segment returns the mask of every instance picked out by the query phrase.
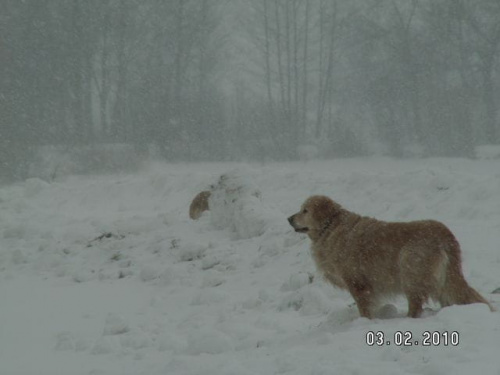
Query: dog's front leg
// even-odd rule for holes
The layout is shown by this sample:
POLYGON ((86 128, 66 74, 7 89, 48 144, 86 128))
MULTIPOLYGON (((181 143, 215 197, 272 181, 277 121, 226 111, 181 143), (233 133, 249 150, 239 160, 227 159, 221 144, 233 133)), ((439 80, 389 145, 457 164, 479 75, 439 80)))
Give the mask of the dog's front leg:
POLYGON ((353 297, 356 303, 361 317, 372 318, 371 310, 373 298, 373 292, 372 287, 368 283, 353 280, 347 283, 349 291, 353 297))

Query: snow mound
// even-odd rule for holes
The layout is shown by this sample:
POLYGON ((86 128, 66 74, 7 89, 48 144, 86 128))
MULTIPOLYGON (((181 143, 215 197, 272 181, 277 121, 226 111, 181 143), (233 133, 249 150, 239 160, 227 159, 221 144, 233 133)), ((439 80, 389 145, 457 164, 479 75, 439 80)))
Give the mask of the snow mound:
POLYGON ((304 286, 313 282, 313 275, 309 273, 301 272, 300 272, 296 274, 292 274, 287 282, 286 282, 281 286, 281 290, 285 292, 290 291, 294 291, 298 290, 304 286))
POLYGON ((236 169, 220 176, 218 182, 212 186, 209 204, 211 215, 211 221, 215 227, 220 229, 229 228, 235 235, 237 239, 247 239, 260 236, 270 230, 276 230, 281 227, 286 223, 285 215, 263 202, 261 191, 253 181, 252 177, 252 170, 246 169, 236 169))
POLYGON ((161 268, 160 268, 156 266, 146 265, 141 270, 139 275, 141 280, 145 282, 147 282, 160 278, 161 274, 161 268))
POLYGON ((103 335, 107 336, 108 335, 117 335, 125 333, 130 330, 129 326, 124 317, 118 314, 113 313, 109 313, 106 318, 104 327, 103 331, 103 335))
POLYGON ((291 310, 298 311, 304 316, 317 315, 324 315, 330 310, 332 305, 331 302, 321 289, 316 287, 306 287, 285 295, 278 306, 278 310, 281 311, 291 310))
POLYGON ((192 242, 182 243, 181 241, 180 245, 176 245, 178 252, 178 261, 183 262, 189 262, 194 260, 203 258, 204 254, 207 249, 207 245, 200 243, 196 242, 192 242))
POLYGON ((195 355, 199 355, 203 353, 210 354, 219 354, 234 350, 234 348, 231 339, 222 332, 212 329, 204 329, 195 331, 189 335, 188 339, 187 354, 195 355))
POLYGON ((25 181, 24 186, 24 193, 26 197, 30 198, 35 196, 42 192, 44 190, 49 188, 50 184, 38 178, 30 178, 25 181))

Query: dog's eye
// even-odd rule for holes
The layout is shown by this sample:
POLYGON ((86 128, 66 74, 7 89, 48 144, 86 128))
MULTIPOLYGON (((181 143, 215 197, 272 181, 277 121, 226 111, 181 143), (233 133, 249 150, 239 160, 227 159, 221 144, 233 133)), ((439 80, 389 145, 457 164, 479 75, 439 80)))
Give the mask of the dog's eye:
POLYGON ((301 212, 305 214, 309 211, 306 209, 305 209, 301 212))

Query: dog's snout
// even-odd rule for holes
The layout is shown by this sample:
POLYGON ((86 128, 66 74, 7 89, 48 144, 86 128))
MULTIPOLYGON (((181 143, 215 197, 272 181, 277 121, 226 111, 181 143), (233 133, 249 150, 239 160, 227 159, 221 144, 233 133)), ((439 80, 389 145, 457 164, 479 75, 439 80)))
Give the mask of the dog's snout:
POLYGON ((294 215, 293 215, 289 217, 288 220, 289 224, 292 225, 293 225, 294 217, 294 215))

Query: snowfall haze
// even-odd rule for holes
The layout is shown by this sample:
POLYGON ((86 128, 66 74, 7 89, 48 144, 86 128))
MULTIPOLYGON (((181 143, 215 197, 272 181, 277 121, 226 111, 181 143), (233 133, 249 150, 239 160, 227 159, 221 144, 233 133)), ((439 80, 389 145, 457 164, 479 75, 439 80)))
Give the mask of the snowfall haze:
POLYGON ((0 12, 0 374, 137 375, 383 374, 500 374, 500 314, 481 304, 445 307, 427 303, 422 319, 410 319, 405 298, 391 300, 370 320, 360 317, 351 295, 325 282, 314 266, 307 236, 294 232, 286 220, 310 194, 327 195, 354 212, 388 221, 439 220, 451 229, 461 244, 464 276, 493 306, 500 309, 500 254, 498 248, 500 224, 500 1, 492 0, 2 0, 0 12), (211 206, 195 221, 187 215, 192 198, 209 189, 211 206), (411 345, 396 345, 397 334, 412 335, 411 345), (421 345, 425 331, 438 335, 429 347, 421 345), (386 338, 377 344, 366 342, 382 331, 386 338))
POLYGON ((472 157, 476 145, 498 144, 500 5, 496 0, 327 1, 323 0, 183 0, 167 1, 107 0, 101 1, 29 0, 3 2, 0 13, 0 104, 0 175, 3 180, 22 179, 39 172, 41 159, 63 159, 76 165, 49 166, 52 177, 69 172, 77 173, 124 168, 113 159, 127 159, 125 165, 132 169, 140 161, 151 157, 174 161, 271 161, 370 155, 387 155, 400 157, 445 156, 472 157))

